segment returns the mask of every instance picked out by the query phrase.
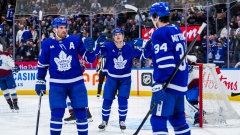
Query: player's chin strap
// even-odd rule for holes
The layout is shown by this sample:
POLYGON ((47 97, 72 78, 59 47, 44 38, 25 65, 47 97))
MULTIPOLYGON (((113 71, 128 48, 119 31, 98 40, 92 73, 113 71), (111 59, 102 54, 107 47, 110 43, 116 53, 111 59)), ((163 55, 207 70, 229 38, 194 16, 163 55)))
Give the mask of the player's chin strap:
POLYGON ((60 37, 59 37, 57 33, 57 28, 56 30, 56 34, 55 32, 56 37, 60 40, 64 39, 60 37))

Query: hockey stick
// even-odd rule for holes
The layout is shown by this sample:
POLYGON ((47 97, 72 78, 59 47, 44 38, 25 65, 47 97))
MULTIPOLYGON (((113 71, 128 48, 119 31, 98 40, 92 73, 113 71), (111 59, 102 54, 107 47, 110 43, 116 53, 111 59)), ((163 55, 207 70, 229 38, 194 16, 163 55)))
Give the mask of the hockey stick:
POLYGON ((36 130, 35 135, 39 135, 38 134, 39 120, 40 116, 41 102, 41 101, 43 94, 43 93, 41 90, 39 100, 38 112, 37 117, 36 130))
POLYGON ((139 16, 143 26, 150 40, 150 38, 151 37, 147 29, 146 28, 145 22, 144 22, 141 14, 139 9, 138 8, 128 4, 126 4, 123 6, 127 9, 130 9, 135 11, 135 13, 136 11, 139 16))
MULTIPOLYGON (((163 87, 163 90, 166 90, 167 87, 172 80, 176 73, 177 73, 178 69, 188 54, 191 50, 195 43, 198 37, 202 32, 204 28, 205 28, 207 24, 205 23, 203 23, 199 29, 195 37, 194 38, 194 39, 190 44, 185 54, 184 54, 180 60, 180 61, 176 66, 173 72, 163 87)), ((157 103, 155 102, 157 101, 155 101, 150 108, 150 109, 144 118, 142 122, 136 131, 133 135, 137 135, 145 122, 150 114, 152 110, 153 110, 157 103)))
POLYGON ((231 96, 236 96, 240 95, 240 93, 233 93, 232 91, 231 96))

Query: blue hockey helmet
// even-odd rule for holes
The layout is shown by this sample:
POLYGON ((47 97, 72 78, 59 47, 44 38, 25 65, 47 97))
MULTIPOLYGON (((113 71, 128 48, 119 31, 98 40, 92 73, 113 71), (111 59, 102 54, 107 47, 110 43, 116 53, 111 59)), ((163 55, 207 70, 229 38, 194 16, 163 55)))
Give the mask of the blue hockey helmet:
POLYGON ((150 8, 150 14, 151 16, 155 14, 157 14, 159 18, 164 17, 170 16, 170 6, 165 2, 157 2, 153 4, 150 8))
POLYGON ((115 35, 117 33, 122 33, 123 36, 124 34, 124 32, 122 28, 115 28, 113 31, 113 35, 115 35))
POLYGON ((67 20, 64 18, 55 18, 52 23, 52 27, 54 28, 58 28, 56 27, 63 25, 67 26, 67 20))

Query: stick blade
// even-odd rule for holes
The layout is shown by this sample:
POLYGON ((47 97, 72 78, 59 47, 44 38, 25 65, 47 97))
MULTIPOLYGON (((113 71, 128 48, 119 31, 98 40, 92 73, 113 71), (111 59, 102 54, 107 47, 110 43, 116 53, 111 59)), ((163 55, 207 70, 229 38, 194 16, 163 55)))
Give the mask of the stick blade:
POLYGON ((125 4, 124 6, 126 9, 130 9, 135 11, 136 13, 138 10, 139 9, 129 4, 125 4))

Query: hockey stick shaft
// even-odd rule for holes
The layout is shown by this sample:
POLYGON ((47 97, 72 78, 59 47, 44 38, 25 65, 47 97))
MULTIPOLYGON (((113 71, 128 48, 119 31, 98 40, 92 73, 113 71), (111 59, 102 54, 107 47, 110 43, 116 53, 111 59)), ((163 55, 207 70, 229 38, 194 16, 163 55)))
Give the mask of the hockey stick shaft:
MULTIPOLYGON (((194 39, 190 44, 186 52, 180 60, 180 61, 175 68, 173 72, 163 87, 163 90, 165 90, 175 75, 177 73, 178 69, 188 54, 191 50, 195 43, 197 39, 203 30, 206 26, 206 23, 203 23, 199 29, 195 37, 194 38, 194 39)), ((155 101, 150 108, 150 109, 147 114, 144 118, 142 122, 139 126, 135 133, 132 135, 137 135, 141 129, 147 119, 151 112, 153 110, 157 103, 155 101)))
POLYGON ((231 93, 231 96, 236 96, 240 95, 240 93, 231 93))
POLYGON ((41 100, 43 95, 42 90, 39 97, 39 101, 38 112, 37 117, 36 130, 35 135, 39 135, 38 134, 39 120, 40 116, 41 102, 41 100))

